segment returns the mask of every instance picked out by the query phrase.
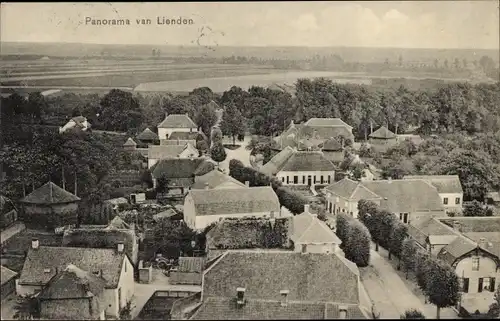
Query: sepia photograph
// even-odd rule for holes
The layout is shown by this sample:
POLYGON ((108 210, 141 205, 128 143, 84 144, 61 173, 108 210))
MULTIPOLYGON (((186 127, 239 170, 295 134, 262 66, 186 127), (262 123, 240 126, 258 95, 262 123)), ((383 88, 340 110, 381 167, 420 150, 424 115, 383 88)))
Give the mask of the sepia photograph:
POLYGON ((500 2, 496 0, 446 1, 412 1, 63 2, 0 3, 0 150, 1 320, 261 320, 380 319, 500 319, 500 2))

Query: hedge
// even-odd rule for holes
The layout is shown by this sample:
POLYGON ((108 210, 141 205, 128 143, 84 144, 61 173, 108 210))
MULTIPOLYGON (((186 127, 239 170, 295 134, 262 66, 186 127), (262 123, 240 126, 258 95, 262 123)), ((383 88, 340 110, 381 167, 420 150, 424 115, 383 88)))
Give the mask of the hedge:
POLYGON ((342 242, 341 247, 345 253, 345 257, 359 266, 364 267, 368 266, 370 258, 370 242, 371 236, 367 228, 357 220, 350 216, 344 213, 338 213, 336 221, 337 226, 336 229, 336 233, 342 242))

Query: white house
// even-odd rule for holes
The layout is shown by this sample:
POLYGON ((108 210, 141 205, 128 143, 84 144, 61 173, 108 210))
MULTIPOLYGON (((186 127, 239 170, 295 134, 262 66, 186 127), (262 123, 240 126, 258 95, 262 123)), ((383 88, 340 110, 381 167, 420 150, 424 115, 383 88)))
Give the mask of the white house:
POLYGON ((431 185, 435 186, 442 200, 443 205, 445 208, 446 212, 455 212, 462 213, 463 191, 460 180, 458 175, 414 175, 412 176, 406 176, 402 179, 422 179, 428 181, 431 185))
POLYGON ((106 282, 104 293, 104 298, 106 305, 106 315, 118 317, 121 309, 131 300, 134 293, 134 271, 132 263, 126 254, 123 243, 118 243, 116 249, 81 248, 77 247, 57 247, 39 246, 39 240, 34 240, 27 254, 22 271, 16 285, 16 294, 21 295, 36 293, 41 291, 51 279, 66 269, 69 264, 73 264, 83 270, 94 274, 103 278, 106 282))
POLYGON ((184 220, 190 228, 200 230, 222 218, 237 217, 281 217, 280 204, 277 196, 273 189, 269 185, 264 187, 256 187, 229 189, 214 189, 192 190, 187 194, 184 203, 184 220))
POLYGON ((380 206, 380 208, 393 213, 404 223, 408 223, 411 221, 417 221, 431 217, 437 217, 446 215, 438 193, 436 188, 423 180, 384 180, 357 182, 345 177, 340 181, 330 185, 325 188, 327 202, 326 207, 328 212, 334 214, 342 212, 347 213, 356 218, 358 215, 358 201, 361 199, 371 201, 380 206))
POLYGON ((87 121, 86 117, 80 116, 76 116, 78 117, 74 117, 67 122, 64 126, 59 128, 59 132, 62 133, 70 129, 77 128, 83 131, 87 131, 91 126, 91 124, 87 121))
POLYGON ((165 119, 157 126, 159 139, 162 140, 168 139, 173 132, 197 132, 198 127, 194 121, 189 117, 187 113, 185 114, 173 114, 169 115, 166 113, 165 119))
POLYGON ((283 185, 306 185, 310 186, 318 184, 329 184, 334 181, 335 171, 335 166, 331 161, 327 159, 321 151, 297 151, 289 147, 287 147, 277 154, 267 163, 258 170, 269 176, 275 176, 282 181, 283 185))
POLYGON ((199 154, 197 149, 192 145, 188 143, 184 145, 148 145, 148 168, 153 167, 158 161, 163 159, 182 158, 182 159, 189 158, 193 158, 198 157, 199 154))

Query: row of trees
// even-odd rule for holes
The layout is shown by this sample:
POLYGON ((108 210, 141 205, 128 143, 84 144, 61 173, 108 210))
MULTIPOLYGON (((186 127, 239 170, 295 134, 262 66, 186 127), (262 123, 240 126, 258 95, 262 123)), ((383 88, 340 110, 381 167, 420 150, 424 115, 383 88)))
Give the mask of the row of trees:
POLYGON ((368 266, 370 259, 370 242, 371 238, 370 233, 366 227, 362 223, 345 213, 338 213, 336 220, 336 233, 340 240, 342 241, 341 248, 344 252, 346 258, 360 267, 364 267, 368 266))

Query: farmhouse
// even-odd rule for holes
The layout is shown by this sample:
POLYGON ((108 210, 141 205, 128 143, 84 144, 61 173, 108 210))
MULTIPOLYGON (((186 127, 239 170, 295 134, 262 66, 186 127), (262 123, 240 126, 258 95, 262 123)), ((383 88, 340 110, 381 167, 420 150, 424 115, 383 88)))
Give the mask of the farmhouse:
POLYGON ((192 145, 188 143, 184 145, 149 145, 148 150, 148 168, 153 167, 158 161, 163 159, 182 158, 189 158, 198 157, 198 150, 192 145))
POLYGON ((198 127, 191 119, 187 114, 173 114, 169 115, 166 113, 165 119, 157 126, 158 130, 158 135, 160 140, 164 139, 168 139, 172 133, 176 131, 179 132, 197 132, 198 127))
POLYGON ((448 263, 455 269, 460 282, 461 296, 460 305, 470 313, 474 313, 476 309, 483 313, 488 311, 489 306, 493 300, 494 292, 498 286, 498 282, 500 275, 500 217, 446 217, 442 218, 435 218, 409 225, 408 234, 423 248, 427 249, 430 254, 448 263))
POLYGON ((83 131, 87 131, 91 126, 86 117, 80 116, 76 116, 78 117, 74 117, 67 122, 64 126, 59 128, 59 133, 63 133, 71 129, 74 129, 83 131))
POLYGON ((320 254, 310 253, 306 255, 284 250, 265 251, 257 250, 228 250, 203 273, 203 284, 200 307, 191 318, 195 320, 229 320, 300 319, 364 319, 368 316, 360 302, 360 286, 359 271, 353 263, 335 254, 320 254))
POLYGON ((184 220, 190 228, 200 230, 222 218, 235 217, 281 217, 280 204, 277 196, 273 189, 269 185, 264 187, 256 187, 229 189, 225 189, 191 190, 186 197, 184 203, 184 220))
POLYGON ((341 163, 344 159, 345 155, 344 148, 339 140, 332 138, 330 138, 319 145, 320 150, 322 151, 326 159, 330 160, 332 163, 337 164, 341 163))
POLYGON ((61 188, 52 182, 49 181, 22 199, 21 200, 24 222, 28 228, 39 229, 54 229, 58 227, 77 224, 77 217, 78 203, 81 199, 73 194, 61 188))
POLYGON ((458 175, 415 175, 411 176, 406 176, 402 179, 421 179, 425 180, 435 187, 436 187, 444 205, 446 212, 453 212, 460 213, 462 212, 463 194, 463 190, 458 175))
POLYGON ((325 157, 322 152, 314 151, 297 151, 287 147, 276 155, 267 163, 259 169, 263 173, 270 176, 275 176, 279 179, 286 185, 306 185, 310 186, 318 184, 328 184, 334 180, 335 170, 335 165, 325 157))
POLYGON ((431 217, 444 216, 445 212, 440 197, 436 188, 428 183, 424 180, 385 180, 357 182, 345 177, 340 181, 326 187, 325 190, 327 197, 327 212, 334 214, 342 212, 347 213, 356 218, 358 214, 358 201, 362 199, 371 201, 377 204, 383 209, 393 213, 404 223, 407 223, 431 217))
POLYGON ((106 315, 118 317, 120 311, 132 297, 134 293, 134 272, 133 267, 128 257, 125 253, 123 243, 118 244, 115 249, 80 248, 76 247, 56 247, 40 246, 38 240, 34 240, 31 247, 28 252, 16 288, 17 295, 23 295, 37 293, 44 290, 51 280, 68 267, 68 265, 72 264, 82 270, 97 276, 105 280, 104 293, 104 303, 106 315))

